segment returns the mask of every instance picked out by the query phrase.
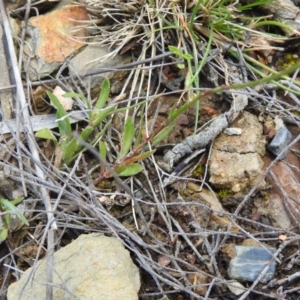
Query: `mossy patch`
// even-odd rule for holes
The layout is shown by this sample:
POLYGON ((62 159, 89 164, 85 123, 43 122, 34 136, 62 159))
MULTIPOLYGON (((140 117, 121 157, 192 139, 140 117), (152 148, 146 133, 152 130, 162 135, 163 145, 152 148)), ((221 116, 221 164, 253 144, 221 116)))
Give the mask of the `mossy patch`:
POLYGON ((221 200, 233 194, 232 190, 228 189, 222 189, 218 191, 217 194, 218 196, 221 200))

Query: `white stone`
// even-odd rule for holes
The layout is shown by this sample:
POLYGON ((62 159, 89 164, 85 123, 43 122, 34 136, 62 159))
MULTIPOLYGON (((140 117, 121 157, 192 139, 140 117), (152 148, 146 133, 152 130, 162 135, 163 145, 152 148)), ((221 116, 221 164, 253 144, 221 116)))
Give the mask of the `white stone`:
POLYGON ((241 135, 242 133, 242 129, 240 128, 236 128, 230 127, 232 128, 226 128, 223 132, 228 135, 241 135))

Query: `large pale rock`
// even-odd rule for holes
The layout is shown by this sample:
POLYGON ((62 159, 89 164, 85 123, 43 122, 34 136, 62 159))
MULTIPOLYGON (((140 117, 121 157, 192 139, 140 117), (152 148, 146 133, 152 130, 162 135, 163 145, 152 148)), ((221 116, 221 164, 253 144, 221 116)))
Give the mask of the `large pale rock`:
POLYGON ((62 64, 68 56, 74 53, 86 44, 87 29, 83 28, 83 21, 89 20, 88 14, 85 8, 81 6, 72 5, 61 7, 47 14, 29 19, 28 29, 28 33, 30 37, 26 42, 25 53, 29 56, 25 58, 25 68, 27 68, 27 59, 30 59, 28 70, 31 79, 34 80, 49 75, 62 64))
MULTIPOLYGON (((84 76, 100 70, 105 68, 109 69, 130 62, 131 58, 127 55, 116 55, 112 57, 109 55, 111 51, 107 46, 100 46, 96 44, 90 44, 84 49, 70 60, 69 66, 70 74, 74 76, 75 79, 78 76, 84 76)), ((107 78, 111 81, 111 91, 115 94, 119 93, 123 85, 121 81, 127 72, 129 71, 120 70, 116 71, 110 71, 103 73, 85 77, 81 80, 91 88, 93 92, 98 93, 104 79, 107 78), (117 88, 119 84, 120 88, 117 88)))
POLYGON ((216 139, 214 143, 211 157, 209 167, 211 184, 218 188, 225 189, 230 189, 235 192, 239 192, 252 187, 256 182, 263 169, 264 164, 261 157, 265 152, 265 142, 263 136, 263 131, 262 126, 258 121, 257 117, 247 112, 243 112, 239 118, 231 125, 233 127, 242 129, 242 135, 231 135, 231 136, 221 133, 216 139))
MULTIPOLYGON (((86 235, 82 235, 72 243, 56 252, 54 255, 53 274, 54 280, 53 299, 57 300, 68 299, 97 300, 101 299, 120 300, 133 300, 138 299, 138 293, 140 286, 140 281, 138 268, 134 265, 127 250, 125 250, 119 239, 104 236, 96 233, 86 235)), ((24 273, 19 281, 11 285, 8 290, 8 300, 23 299, 21 300, 45 299, 46 291, 46 261, 44 260, 37 263, 36 271, 32 275, 26 285, 27 276, 33 271, 31 267, 24 273)))

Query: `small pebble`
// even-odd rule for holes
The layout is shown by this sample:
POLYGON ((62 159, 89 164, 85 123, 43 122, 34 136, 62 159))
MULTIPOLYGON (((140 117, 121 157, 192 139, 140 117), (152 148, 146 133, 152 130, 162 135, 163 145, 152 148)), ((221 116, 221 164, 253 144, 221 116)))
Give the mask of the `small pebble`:
MULTIPOLYGON (((271 142, 267 147, 270 152, 277 156, 281 153, 283 149, 287 146, 292 136, 290 132, 287 128, 283 127, 277 132, 275 136, 271 142)), ((288 152, 287 149, 280 157, 280 159, 282 159, 286 157, 288 152)))
POLYGON ((242 129, 240 128, 230 127, 232 128, 226 128, 223 132, 226 134, 231 136, 232 135, 241 135, 242 133, 242 129))
MULTIPOLYGON (((255 281, 260 274, 263 269, 268 265, 272 258, 272 254, 277 250, 274 248, 268 248, 267 247, 268 251, 261 247, 239 246, 234 246, 237 256, 230 260, 228 272, 229 277, 238 281, 245 282, 251 282, 255 281)), ((276 264, 274 260, 270 266, 267 272, 264 276, 260 281, 262 283, 266 283, 270 281, 273 277, 275 272, 276 264)))

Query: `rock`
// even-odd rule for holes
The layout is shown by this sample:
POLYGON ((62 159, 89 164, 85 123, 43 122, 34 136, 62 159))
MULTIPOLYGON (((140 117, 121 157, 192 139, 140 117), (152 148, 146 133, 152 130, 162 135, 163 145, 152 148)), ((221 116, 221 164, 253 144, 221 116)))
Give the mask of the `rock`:
MULTIPOLYGON (((220 134, 215 140, 209 165, 210 178, 209 180, 212 185, 220 189, 229 189, 237 193, 251 188, 256 182, 262 173, 264 164, 261 156, 265 155, 265 142, 262 133, 262 126, 257 117, 245 111, 232 125, 232 127, 240 128, 242 131, 240 136, 235 135, 229 136, 223 133, 220 134)), ((260 187, 264 186, 265 182, 262 180, 260 187)))
MULTIPOLYGON (((267 149, 275 155, 278 156, 287 146, 292 136, 292 135, 288 129, 284 127, 277 132, 275 136, 271 142, 268 146, 267 149)), ((282 159, 286 157, 288 152, 287 150, 285 151, 284 151, 280 157, 280 159, 282 159)))
MULTIPOLYGON (((53 282, 56 287, 53 288, 53 299, 59 300, 68 299, 86 299, 93 300, 106 299, 115 300, 124 299, 129 300, 138 299, 138 293, 140 286, 140 281, 138 268, 134 265, 127 250, 125 250, 122 244, 118 239, 109 237, 96 233, 85 235, 81 235, 74 241, 54 254, 53 275, 53 282)), ((37 263, 35 272, 31 274, 31 278, 26 285, 27 276, 33 271, 31 267, 22 275, 20 280, 9 287, 8 292, 8 300, 20 299, 24 300, 39 299, 45 299, 46 287, 46 259, 37 263)))
POLYGON ((74 53, 86 44, 87 29, 83 28, 76 28, 82 24, 81 21, 89 20, 88 14, 85 8, 81 6, 71 5, 73 6, 64 6, 42 16, 30 18, 28 25, 28 33, 30 37, 26 42, 24 50, 28 57, 25 57, 25 68, 27 68, 27 62, 30 61, 28 69, 29 75, 32 80, 35 80, 49 75, 61 65, 69 55, 74 53))
POLYGON ((241 293, 245 292, 246 288, 240 283, 236 281, 234 281, 226 284, 228 288, 233 294, 238 295, 243 294, 241 293))
POLYGON ((241 135, 242 133, 242 129, 238 128, 230 127, 231 128, 226 128, 223 132, 228 135, 241 135))
POLYGON ((274 128, 277 133, 280 129, 285 128, 285 125, 283 121, 280 117, 276 116, 275 117, 273 121, 274 121, 274 126, 275 126, 274 128))
MULTIPOLYGON (((293 224, 299 227, 300 213, 300 207, 298 199, 300 199, 300 190, 299 183, 296 179, 295 175, 289 167, 284 163, 279 161, 275 165, 272 170, 277 178, 282 190, 284 190, 286 196, 282 196, 282 201, 286 202, 284 205, 291 220, 293 224)), ((278 194, 282 194, 279 191, 278 194)))
POLYGON ((273 192, 270 196, 268 203, 268 208, 267 212, 280 228, 287 230, 292 228, 292 223, 290 218, 284 207, 283 201, 278 194, 274 193, 273 192))
MULTIPOLYGON (((276 250, 275 248, 268 248, 267 247, 268 251, 262 247, 234 246, 237 256, 230 260, 228 272, 229 277, 238 281, 247 282, 251 282, 255 281, 260 274, 263 269, 268 265, 272 258, 272 254, 274 254, 276 250)), ((266 283, 272 279, 275 271, 276 265, 275 260, 270 266, 267 272, 264 276, 260 281, 262 283, 266 283)))
MULTIPOLYGON (((88 73, 99 70, 103 68, 115 67, 119 65, 127 63, 130 61, 130 57, 126 55, 117 55, 113 57, 108 56, 111 51, 110 51, 109 47, 101 46, 94 44, 89 45, 79 53, 75 57, 71 59, 69 64, 70 74, 76 78, 78 75, 82 76, 88 73)), ((109 79, 116 88, 117 84, 128 71, 120 70, 118 71, 109 71, 105 73, 90 76, 83 78, 83 82, 87 85, 93 90, 97 87, 98 91, 101 87, 102 82, 105 78, 109 79)), ((115 95, 121 91, 119 90, 114 90, 115 95)), ((119 89, 121 89, 124 85, 119 85, 119 89)))
POLYGON ((290 37, 300 30, 300 25, 298 17, 300 10, 299 8, 295 6, 291 0, 274 0, 276 1, 265 2, 267 3, 261 5, 260 8, 261 9, 267 14, 272 15, 275 21, 288 25, 289 26, 283 26, 282 29, 285 33, 286 36, 290 37))
POLYGON ((207 284, 208 280, 207 276, 201 273, 196 273, 188 276, 189 282, 193 285, 193 289, 196 293, 200 295, 205 296, 207 292, 207 284))
MULTIPOLYGON (((201 187, 193 182, 188 182, 185 192, 191 196, 193 200, 204 204, 210 207, 212 210, 210 213, 206 212, 207 216, 209 216, 209 225, 215 228, 225 227, 232 226, 231 229, 232 232, 239 232, 239 228, 233 224, 230 218, 223 213, 228 213, 224 209, 219 201, 215 195, 212 191, 201 187)), ((201 220, 197 220, 198 221, 201 225, 201 220)), ((202 206, 199 208, 203 210, 202 206)))

